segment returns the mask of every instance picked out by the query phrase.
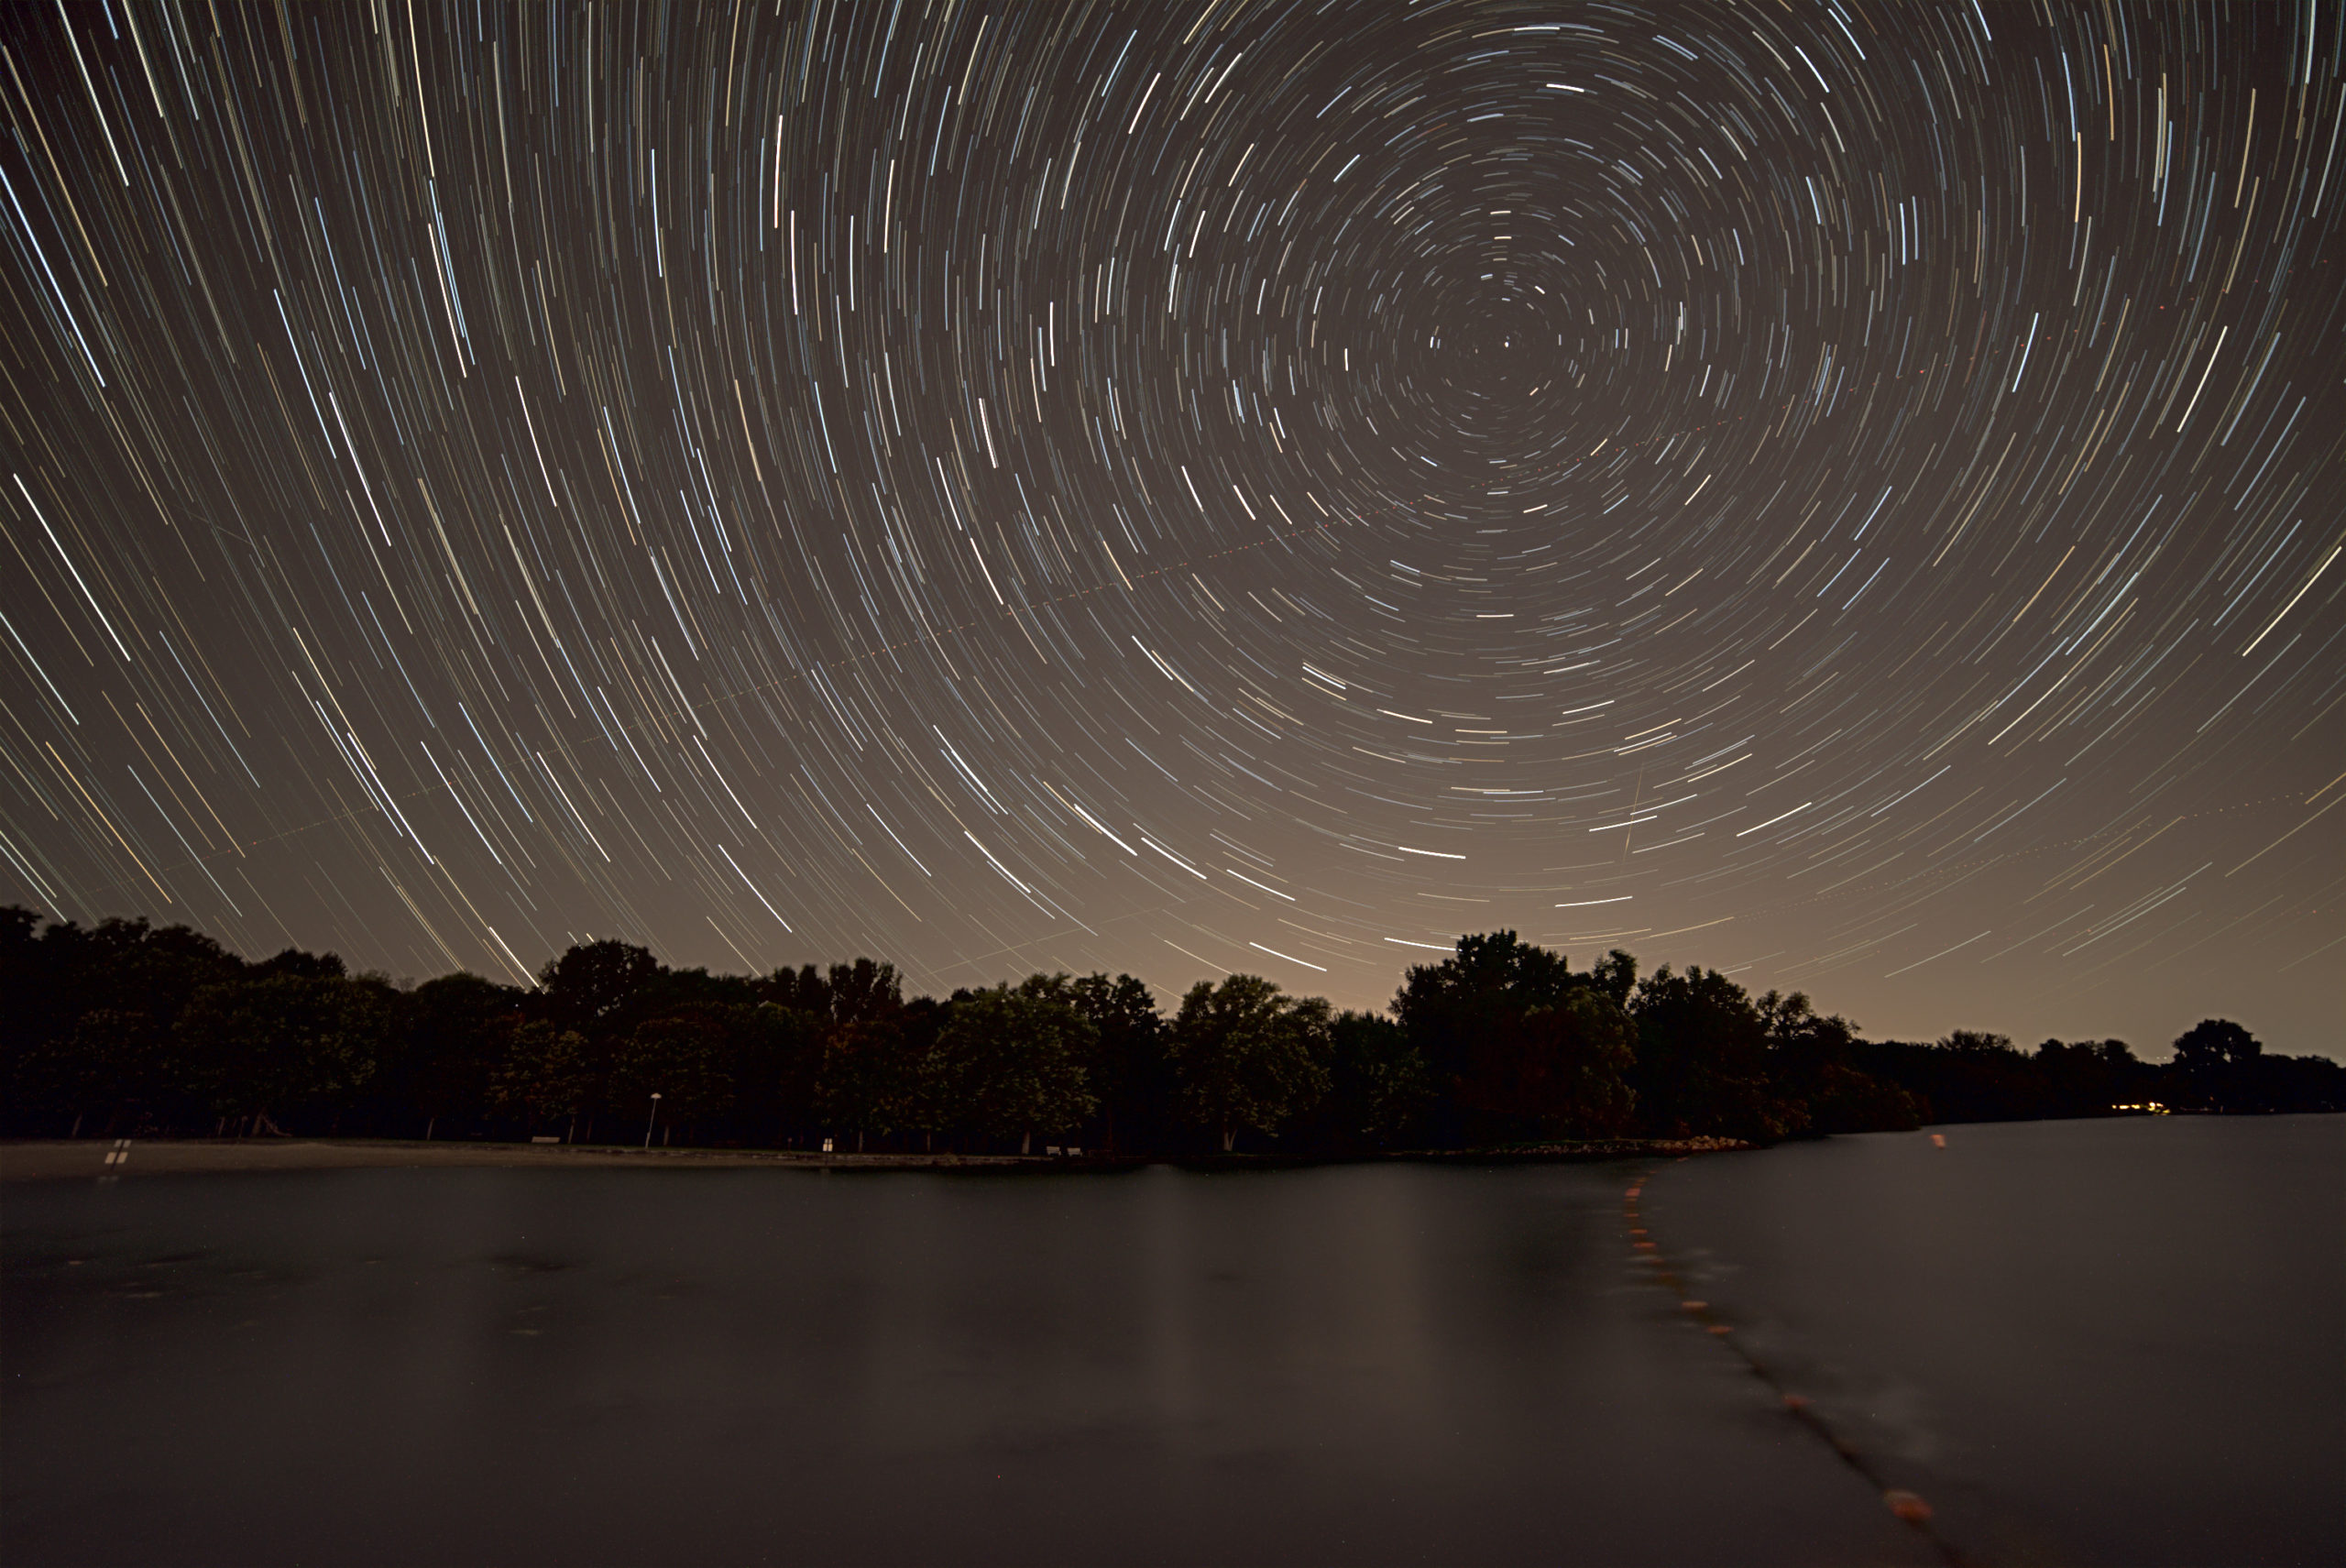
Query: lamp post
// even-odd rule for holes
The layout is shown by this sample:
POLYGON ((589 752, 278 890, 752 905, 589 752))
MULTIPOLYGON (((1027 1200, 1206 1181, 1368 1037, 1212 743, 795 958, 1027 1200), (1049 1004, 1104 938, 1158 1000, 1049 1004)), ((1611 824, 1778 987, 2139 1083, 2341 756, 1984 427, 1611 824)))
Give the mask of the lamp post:
POLYGON ((657 1114, 658 1103, 662 1097, 661 1092, 655 1091, 651 1094, 651 1112, 647 1123, 647 1130, 643 1148, 648 1151, 657 1114))

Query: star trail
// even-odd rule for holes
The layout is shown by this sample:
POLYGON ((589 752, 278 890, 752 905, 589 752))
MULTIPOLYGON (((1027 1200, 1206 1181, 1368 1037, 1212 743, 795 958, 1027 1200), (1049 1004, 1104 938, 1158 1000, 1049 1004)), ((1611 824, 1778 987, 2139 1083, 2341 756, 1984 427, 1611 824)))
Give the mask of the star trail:
POLYGON ((255 955, 294 942, 407 976, 465 968, 514 982, 590 935, 732 971, 871 953, 936 991, 1040 969, 1131 970, 1168 991, 1234 969, 1362 1006, 1463 932, 1508 927, 1584 962, 1610 946, 1814 992, 1876 1031, 2126 1034, 2154 1049, 2201 1012, 2234 1011, 2278 1049, 2334 1051, 2346 881, 2341 448, 2346 448, 2346 23, 2329 5, 1035 4, 912 0, 724 6, 103 4, 5 14, 0 609, 0 903, 192 923, 255 955))

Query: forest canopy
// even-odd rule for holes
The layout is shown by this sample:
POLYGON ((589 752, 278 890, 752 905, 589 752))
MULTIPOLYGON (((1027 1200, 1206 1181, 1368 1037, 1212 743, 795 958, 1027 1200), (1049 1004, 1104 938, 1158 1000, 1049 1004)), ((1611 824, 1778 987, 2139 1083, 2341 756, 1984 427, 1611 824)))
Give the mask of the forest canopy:
POLYGON ((1198 981, 1168 1014, 1132 975, 1040 973, 939 998, 907 994, 894 967, 870 959, 739 976, 664 966, 647 948, 610 939, 578 944, 548 962, 529 989, 458 972, 406 987, 297 948, 249 962, 192 928, 113 918, 90 927, 0 909, 0 1124, 16 1135, 298 1134, 624 1142, 1008 1153, 1065 1147, 1134 1158, 1238 1151, 1337 1157, 1409 1149, 1497 1149, 1628 1136, 1726 1136, 1755 1142, 1967 1121, 2120 1114, 2146 1107, 2231 1113, 2346 1110, 2346 1067, 2322 1058, 2273 1056, 2239 1023, 2206 1019, 2177 1037, 2169 1062, 2145 1062, 2122 1041, 2046 1041, 2025 1052, 1998 1035, 1957 1030, 1932 1043, 1872 1041, 1799 992, 1752 995, 1727 974, 1696 966, 1646 973, 1619 948, 1583 968, 1507 930, 1465 936, 1442 961, 1410 967, 1386 1013, 1342 1012, 1249 973, 1198 981))

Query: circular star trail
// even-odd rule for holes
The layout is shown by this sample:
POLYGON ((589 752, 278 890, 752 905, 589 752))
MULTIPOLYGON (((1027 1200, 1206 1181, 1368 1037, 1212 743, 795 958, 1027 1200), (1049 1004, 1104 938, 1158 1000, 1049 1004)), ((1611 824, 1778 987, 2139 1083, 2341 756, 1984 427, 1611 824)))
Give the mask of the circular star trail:
POLYGON ((1166 988, 1233 969, 1373 1005, 1406 963, 1499 926, 1586 958, 1613 946, 1818 992, 1882 1031, 1967 1025, 2165 1037, 2192 1007, 2238 1010, 2284 1046, 2321 1047, 2341 926, 2341 477, 2346 28, 2324 7, 1329 4, 203 8, 165 5, 14 11, 5 20, 5 477, 0 896, 83 921, 114 912, 193 922, 256 952, 294 941, 406 974, 465 967, 518 981, 574 939, 613 935, 724 970, 874 953, 937 989, 1040 968, 1131 969, 1166 988))

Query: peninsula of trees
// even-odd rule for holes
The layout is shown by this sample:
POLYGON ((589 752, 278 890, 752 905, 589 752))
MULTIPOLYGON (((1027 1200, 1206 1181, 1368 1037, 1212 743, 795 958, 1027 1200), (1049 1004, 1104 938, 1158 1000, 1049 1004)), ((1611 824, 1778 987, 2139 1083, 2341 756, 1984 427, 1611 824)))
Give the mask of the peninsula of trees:
POLYGON ((1870 1041, 1797 992, 1753 997, 1727 975, 1695 966, 1640 975, 1636 959, 1617 948, 1584 970, 1507 931, 1464 937, 1443 961, 1409 969, 1387 1013, 1343 1012, 1247 973, 1194 984, 1168 1017, 1133 976, 1042 974, 943 997, 906 996, 893 966, 872 959, 739 977, 662 966, 646 948, 608 939, 576 946, 548 963, 530 990, 457 972, 407 988, 296 948, 249 963, 192 928, 111 919, 90 927, 0 909, 0 1124, 15 1135, 302 1134, 697 1144, 702 1146, 1013 1153, 1057 1146, 1129 1158, 1241 1151, 1335 1157, 1400 1149, 1492 1149, 1619 1136, 1722 1136, 1756 1142, 1960 1121, 2113 1114, 2147 1106, 2226 1112, 2346 1109, 2346 1067, 2321 1058, 2269 1056, 2240 1025, 2209 1019, 2181 1036, 2169 1063, 2143 1062, 2121 1041, 2046 1042, 2024 1053, 2000 1036, 1957 1032, 1931 1044, 1870 1041))

